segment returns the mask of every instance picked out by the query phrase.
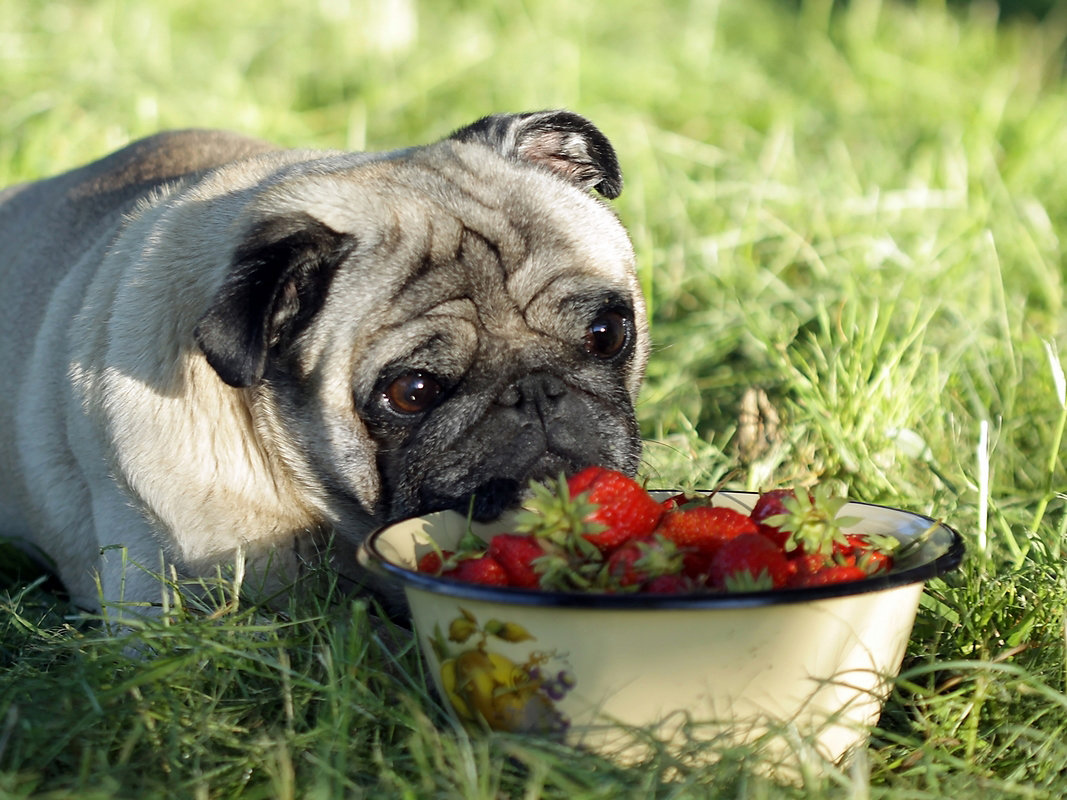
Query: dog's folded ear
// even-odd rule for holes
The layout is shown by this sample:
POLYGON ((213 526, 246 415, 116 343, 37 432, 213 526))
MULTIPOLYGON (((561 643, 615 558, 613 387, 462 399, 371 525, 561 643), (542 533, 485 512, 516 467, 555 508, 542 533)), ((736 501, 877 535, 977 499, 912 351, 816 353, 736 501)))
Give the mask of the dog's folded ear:
POLYGON ((561 110, 516 114, 497 114, 488 116, 453 133, 449 138, 465 142, 482 142, 506 156, 528 161, 544 166, 582 189, 594 189, 607 198, 616 198, 622 190, 622 173, 613 147, 605 135, 587 119, 575 113, 561 110))
POLYGON ((353 237, 335 231, 309 215, 300 213, 267 219, 253 227, 235 252, 229 273, 195 329, 195 338, 211 366, 227 384, 240 388, 252 387, 263 378, 271 348, 290 340, 303 330, 323 304, 333 275, 354 245, 353 237))

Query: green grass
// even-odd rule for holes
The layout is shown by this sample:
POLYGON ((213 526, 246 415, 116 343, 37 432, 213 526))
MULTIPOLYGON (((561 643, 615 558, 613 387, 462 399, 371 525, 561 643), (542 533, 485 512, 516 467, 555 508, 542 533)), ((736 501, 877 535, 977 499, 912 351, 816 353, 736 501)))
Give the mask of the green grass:
POLYGON ((647 443, 644 473, 655 484, 758 486, 835 481, 856 497, 941 516, 964 534, 971 554, 958 574, 929 584, 901 676, 868 748, 853 766, 787 789, 770 784, 733 751, 716 767, 680 768, 664 753, 631 770, 533 738, 471 738, 448 723, 401 633, 375 622, 366 603, 329 592, 276 615, 229 602, 223 585, 218 603, 118 637, 73 615, 28 570, 6 565, 0 607, 0 797, 277 797, 464 798, 763 797, 938 798, 979 791, 990 797, 1058 798, 1067 793, 1067 724, 1064 543, 1067 532, 1063 367, 1067 354, 1067 314, 1063 311, 1067 226, 1067 15, 1054 9, 1040 25, 1024 13, 999 20, 990 3, 726 0, 532 0, 417 2, 411 29, 387 36, 386 2, 266 0, 257 3, 0 0, 0 185, 52 174, 161 127, 232 127, 294 146, 377 148, 427 142, 487 112, 565 106, 591 116, 617 145, 628 183, 615 207, 633 235, 652 313, 655 348, 639 412, 647 443), (760 389, 781 421, 763 451, 739 453, 736 444, 742 398, 760 389))

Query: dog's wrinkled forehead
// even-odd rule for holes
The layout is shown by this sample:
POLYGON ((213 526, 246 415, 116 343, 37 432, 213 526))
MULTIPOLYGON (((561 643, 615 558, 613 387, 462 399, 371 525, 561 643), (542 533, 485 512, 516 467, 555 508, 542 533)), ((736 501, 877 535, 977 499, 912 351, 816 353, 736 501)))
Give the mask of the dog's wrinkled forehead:
POLYGON ((599 201, 549 175, 512 166, 493 154, 477 154, 467 164, 461 154, 442 165, 442 159, 385 162, 371 167, 377 174, 357 187, 338 185, 328 194, 318 190, 313 197, 331 197, 331 208, 313 207, 308 211, 352 238, 353 247, 333 278, 333 286, 304 356, 308 363, 345 359, 349 365, 332 373, 352 375, 357 393, 370 393, 376 375, 399 363, 457 379, 471 368, 476 358, 498 358, 505 349, 515 360, 549 358, 553 341, 579 339, 591 315, 575 304, 599 302, 608 295, 638 304, 630 242, 612 212, 599 201), (327 343, 348 342, 347 353, 327 343), (347 193, 349 200, 338 208, 335 199, 347 193))
POLYGON ((523 308, 563 277, 581 273, 588 281, 626 295, 634 294, 633 255, 627 235, 610 209, 587 193, 566 184, 549 174, 512 164, 481 147, 448 141, 396 158, 366 165, 360 171, 364 179, 355 185, 340 175, 318 177, 307 181, 304 193, 307 210, 326 224, 353 237, 355 244, 346 267, 335 278, 344 296, 368 291, 377 295, 366 299, 378 325, 403 309, 435 307, 450 299, 467 299, 485 314, 523 308), (322 182, 333 184, 325 192, 322 182))

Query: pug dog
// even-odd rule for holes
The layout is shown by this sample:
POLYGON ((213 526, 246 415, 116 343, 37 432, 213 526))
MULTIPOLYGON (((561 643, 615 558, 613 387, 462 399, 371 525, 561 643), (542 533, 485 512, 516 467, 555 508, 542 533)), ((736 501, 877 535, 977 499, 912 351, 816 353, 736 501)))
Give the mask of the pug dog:
POLYGON ((196 579, 239 560, 266 585, 290 580, 313 558, 327 558, 344 575, 355 571, 354 547, 377 525, 449 508, 485 521, 516 504, 528 483, 596 464, 634 473, 641 446, 634 409, 648 351, 646 318, 629 237, 604 199, 618 196, 623 182, 616 154, 604 133, 578 114, 560 110, 488 116, 433 144, 374 154, 289 150, 226 132, 191 130, 158 134, 77 170, 0 192, 0 376, 0 534, 47 559, 78 604, 89 608, 160 603, 159 574, 196 579))

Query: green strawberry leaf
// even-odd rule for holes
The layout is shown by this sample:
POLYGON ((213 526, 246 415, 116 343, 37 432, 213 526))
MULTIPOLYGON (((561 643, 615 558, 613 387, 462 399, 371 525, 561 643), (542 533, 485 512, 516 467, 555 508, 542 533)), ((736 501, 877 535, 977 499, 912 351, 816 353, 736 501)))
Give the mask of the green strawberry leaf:
POLYGON ((635 568, 645 573, 650 578, 679 573, 683 570, 684 555, 675 543, 660 534, 655 534, 651 542, 637 541, 636 545, 641 554, 634 564, 635 568))
POLYGON ((774 586, 773 579, 768 570, 763 568, 757 576, 745 568, 732 573, 725 578, 724 585, 727 592, 738 593, 771 590, 774 586))
POLYGON ((839 512, 849 501, 843 497, 831 497, 829 487, 820 484, 811 495, 803 491, 795 492, 795 496, 783 497, 782 504, 787 513, 774 515, 765 519, 765 523, 789 534, 784 546, 787 552, 800 549, 809 554, 831 555, 835 544, 846 545, 847 539, 842 527, 854 526, 860 520, 850 517, 838 517, 839 512))

